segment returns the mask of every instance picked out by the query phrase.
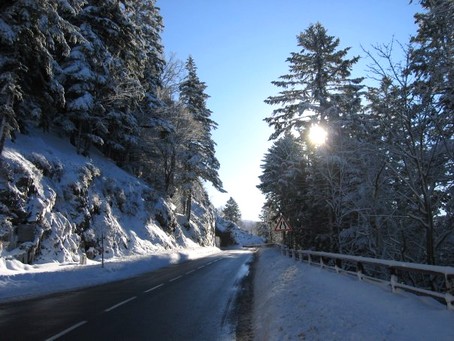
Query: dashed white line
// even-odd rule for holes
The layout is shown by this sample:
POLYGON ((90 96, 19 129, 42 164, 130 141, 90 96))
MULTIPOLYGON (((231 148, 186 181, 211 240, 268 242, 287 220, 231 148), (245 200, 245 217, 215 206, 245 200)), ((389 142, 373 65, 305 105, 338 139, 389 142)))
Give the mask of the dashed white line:
POLYGON ((64 335, 88 322, 86 321, 82 321, 70 327, 55 335, 47 339, 46 341, 53 341, 64 335))
POLYGON ((130 298, 119 303, 115 305, 110 307, 110 308, 105 309, 105 312, 109 312, 133 300, 137 298, 138 297, 134 296, 130 298))
POLYGON ((163 284, 160 284, 145 291, 143 292, 146 293, 147 293, 157 289, 160 287, 161 287, 165 284, 161 283, 163 284))
MULTIPOLYGON (((48 341, 53 341, 68 333, 77 328, 87 323, 87 321, 82 321, 78 323, 49 338, 45 340, 48 341)), ((110 307, 106 309, 105 308, 105 312, 109 312, 133 300, 137 298, 137 296, 134 296, 130 298, 110 307)), ((197 269, 198 270, 205 268, 208 265, 210 265, 221 260, 222 259, 216 259, 206 264, 199 266, 197 269)), ((155 290, 163 286, 165 284, 163 283, 160 284, 155 286, 149 289, 144 291, 144 293, 147 293, 155 290)), ((183 275, 181 275, 176 277, 169 280, 169 282, 172 282, 177 280, 183 277, 183 275)), ((187 272, 184 274, 188 275, 196 271, 196 269, 194 269, 187 272)))
POLYGON ((169 282, 172 282, 177 280, 181 278, 183 276, 181 275, 179 276, 178 276, 174 278, 169 280, 169 282))

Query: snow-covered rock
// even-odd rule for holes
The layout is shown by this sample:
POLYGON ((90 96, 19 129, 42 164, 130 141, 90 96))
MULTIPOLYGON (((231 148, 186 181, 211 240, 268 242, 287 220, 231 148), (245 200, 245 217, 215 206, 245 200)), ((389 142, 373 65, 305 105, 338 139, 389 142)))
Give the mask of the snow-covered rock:
POLYGON ((264 242, 263 238, 252 234, 242 229, 236 224, 219 216, 218 216, 216 220, 216 235, 220 237, 221 241, 221 246, 237 245, 242 246, 252 245, 263 244, 264 242))
POLYGON ((34 134, 33 136, 19 135, 14 143, 8 141, 1 157, 0 180, 0 256, 5 259, 17 259, 24 263, 69 262, 79 262, 85 259, 100 259, 103 247, 105 258, 147 254, 151 252, 203 245, 214 246, 214 210, 209 202, 194 202, 191 222, 185 226, 180 223, 171 203, 162 198, 159 193, 139 179, 119 168, 112 162, 94 151, 90 158, 75 154, 74 148, 65 140, 53 135, 34 134))

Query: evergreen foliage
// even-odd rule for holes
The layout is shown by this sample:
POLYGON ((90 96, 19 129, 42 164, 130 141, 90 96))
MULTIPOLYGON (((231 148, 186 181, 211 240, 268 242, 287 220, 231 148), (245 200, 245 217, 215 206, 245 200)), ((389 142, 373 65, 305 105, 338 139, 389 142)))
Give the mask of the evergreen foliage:
MULTIPOLYGON (((403 49, 405 59, 400 63, 392 62, 393 44, 376 47, 369 55, 373 61, 371 77, 379 82, 365 89, 362 78, 351 78, 351 72, 359 57, 348 57, 349 48, 342 48, 339 39, 330 35, 321 23, 311 25, 297 36, 298 51, 288 57, 289 72, 272 83, 280 89, 279 95, 268 97, 265 102, 276 107, 265 121, 275 129, 270 139, 276 140, 264 157, 259 188, 266 196, 263 218, 269 223, 282 213, 295 230, 287 242, 307 248, 433 264, 452 264, 454 241, 454 87, 454 6, 451 0, 420 0, 424 12, 417 14, 418 32, 403 49), (309 128, 318 123, 328 131, 327 144, 316 147, 307 142, 309 128)), ((94 147, 180 204, 190 221, 193 195, 204 199, 203 181, 211 182, 219 191, 223 191, 212 133, 217 126, 207 105, 206 84, 199 79, 194 59, 190 56, 185 64, 164 60, 160 36, 164 25, 154 0, 43 0, 39 1, 3 1, 0 6, 0 153, 6 139, 33 126, 66 135, 77 152, 87 156, 94 147)))
POLYGON ((210 181, 218 190, 223 190, 218 174, 219 164, 215 156, 215 145, 210 132, 218 125, 210 118, 211 112, 206 106, 206 85, 198 79, 194 60, 190 57, 186 66, 186 77, 175 74, 172 63, 166 65, 160 36, 164 25, 155 0, 46 0, 42 1, 8 1, 0 4, 0 152, 6 138, 14 136, 15 131, 26 132, 27 126, 40 126, 46 131, 51 130, 66 135, 74 146, 77 153, 88 155, 94 146, 129 171, 143 178, 164 194, 171 197, 177 192, 188 194, 187 209, 191 206, 191 189, 202 199, 201 181, 210 181))
POLYGON ((236 224, 241 220, 241 213, 239 207, 239 206, 235 200, 231 197, 227 200, 225 207, 222 211, 224 218, 236 224))
POLYGON ((327 31, 319 22, 310 26, 303 32, 298 35, 297 42, 302 51, 292 53, 287 60, 289 64, 289 74, 281 76, 279 81, 271 82, 276 86, 283 89, 278 95, 269 97, 265 102, 271 105, 280 105, 281 107, 274 110, 271 117, 265 119, 276 131, 270 138, 274 139, 284 132, 292 129, 305 130, 312 124, 326 123, 337 120, 344 114, 342 108, 357 99, 351 94, 356 92, 361 88, 359 84, 363 79, 350 79, 351 68, 358 61, 359 57, 349 59, 345 58, 350 48, 339 49, 340 40, 329 35, 327 31))
POLYGON ((192 188, 199 178, 211 182, 216 189, 223 192, 222 183, 218 175, 219 163, 215 156, 215 144, 211 136, 211 131, 218 126, 210 117, 212 112, 206 106, 206 101, 209 97, 205 92, 206 87, 205 83, 200 81, 197 74, 197 69, 193 60, 190 56, 186 63, 186 67, 187 75, 181 83, 179 87, 180 95, 180 100, 184 106, 194 123, 194 128, 191 133, 189 142, 187 140, 187 148, 183 156, 183 170, 181 179, 186 195, 186 207, 185 211, 189 221, 191 209, 191 204, 192 188))
POLYGON ((360 79, 350 79, 350 71, 358 57, 346 59, 348 48, 339 50, 339 40, 327 34, 325 29, 319 24, 312 25, 298 36, 298 44, 303 50, 288 57, 291 72, 272 83, 283 89, 277 96, 269 97, 265 102, 272 105, 279 105, 266 120, 275 130, 270 139, 285 135, 276 141, 265 156, 259 189, 267 196, 262 219, 270 227, 281 213, 289 220, 294 230, 286 241, 289 245, 352 254, 435 264, 451 264, 454 260, 447 250, 452 250, 454 233, 453 222, 453 113, 452 71, 454 58, 452 40, 454 29, 452 0, 421 1, 425 12, 416 15, 419 26, 418 33, 403 50, 404 60, 400 63, 394 63, 392 57, 394 44, 375 47, 375 53, 367 52, 373 61, 371 77, 380 83, 364 90, 360 79), (326 145, 315 147, 307 143, 307 130, 314 123, 321 124, 329 132, 326 145))

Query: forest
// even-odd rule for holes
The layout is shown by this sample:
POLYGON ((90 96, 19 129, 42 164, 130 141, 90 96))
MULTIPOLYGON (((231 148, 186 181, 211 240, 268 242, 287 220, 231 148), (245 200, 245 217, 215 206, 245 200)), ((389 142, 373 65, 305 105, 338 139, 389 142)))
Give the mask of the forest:
POLYGON ((450 0, 421 0, 422 12, 415 15, 418 31, 408 42, 392 42, 363 51, 372 61, 369 74, 359 78, 352 78, 352 69, 360 56, 348 58, 349 47, 342 47, 340 38, 330 35, 321 23, 312 24, 297 36, 298 52, 291 53, 287 60, 289 72, 273 82, 280 92, 265 99, 273 108, 272 112, 265 120, 275 130, 270 138, 273 142, 263 159, 259 188, 267 198, 262 214, 265 225, 262 233, 268 236, 275 220, 281 215, 288 220, 293 230, 286 233, 284 242, 291 247, 422 263, 454 265, 454 45, 454 2, 450 0), (312 127, 324 129, 327 135, 325 143, 316 145, 308 138, 312 127), (397 62, 393 57, 396 51, 404 56, 397 62))
MULTIPOLYGON (((327 31, 321 23, 312 24, 298 35, 296 44, 299 50, 288 57, 288 73, 272 83, 281 91, 267 98, 271 113, 265 120, 274 129, 273 144, 264 156, 259 187, 266 197, 262 218, 266 236, 279 215, 285 216, 294 230, 286 235, 286 244, 302 248, 432 264, 454 265, 454 2, 450 0, 419 0, 423 11, 415 15, 419 31, 407 42, 393 42, 365 51, 372 61, 369 74, 359 78, 352 78, 352 70, 359 57, 348 57, 349 48, 341 46, 341 39, 327 31), (316 125, 328 131, 325 144, 313 145, 308 138, 310 129, 316 125), (404 57, 397 62, 392 57, 397 49, 404 57)), ((88 156, 95 148, 131 174, 140 178, 167 198, 177 198, 189 222, 193 196, 206 196, 202 183, 209 182, 220 191, 224 191, 218 172, 219 168, 212 132, 217 126, 207 105, 206 84, 198 78, 196 62, 190 55, 185 62, 165 57, 161 37, 164 24, 155 0, 3 0, 0 5, 0 153, 7 139, 14 140, 18 133, 31 133, 33 126, 65 137, 80 155, 88 156)), ((14 224, 14 219, 1 223, 14 224)))
POLYGON ((66 136, 79 154, 89 156, 92 149, 97 149, 124 169, 147 182, 165 197, 177 197, 188 219, 191 215, 192 195, 204 195, 202 181, 211 182, 217 190, 224 191, 218 175, 219 163, 215 156, 215 144, 210 134, 217 124, 210 118, 211 112, 206 106, 206 84, 198 78, 195 61, 189 56, 185 64, 172 58, 165 60, 161 37, 164 23, 154 0, 102 0, 45 0, 41 1, 2 1, 0 8, 0 153, 7 138, 14 139, 17 133, 28 133, 30 127, 39 127, 44 133, 51 132, 66 136))

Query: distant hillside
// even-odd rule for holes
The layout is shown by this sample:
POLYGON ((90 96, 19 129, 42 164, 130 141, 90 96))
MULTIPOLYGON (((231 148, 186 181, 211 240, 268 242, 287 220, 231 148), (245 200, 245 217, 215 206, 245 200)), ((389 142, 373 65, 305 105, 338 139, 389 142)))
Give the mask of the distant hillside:
POLYGON ((52 135, 35 133, 34 136, 18 135, 14 143, 8 141, 1 156, 0 181, 0 257, 14 257, 24 263, 43 262, 79 262, 82 256, 99 260, 104 246, 104 256, 109 257, 142 254, 165 249, 196 246, 213 246, 215 239, 215 219, 214 210, 205 194, 195 197, 193 203, 193 214, 189 225, 184 217, 175 212, 175 205, 161 197, 159 193, 139 179, 119 168, 112 162, 94 151, 88 158, 76 154, 74 147, 64 140, 52 135))
POLYGON ((259 223, 258 221, 248 220, 241 220, 238 225, 240 226, 240 228, 248 232, 253 234, 257 234, 257 224, 259 223))
POLYGON ((216 234, 220 239, 220 243, 222 247, 235 245, 242 246, 252 245, 256 244, 260 244, 264 242, 262 238, 257 236, 252 233, 241 228, 238 225, 219 216, 218 216, 216 220, 216 234))

